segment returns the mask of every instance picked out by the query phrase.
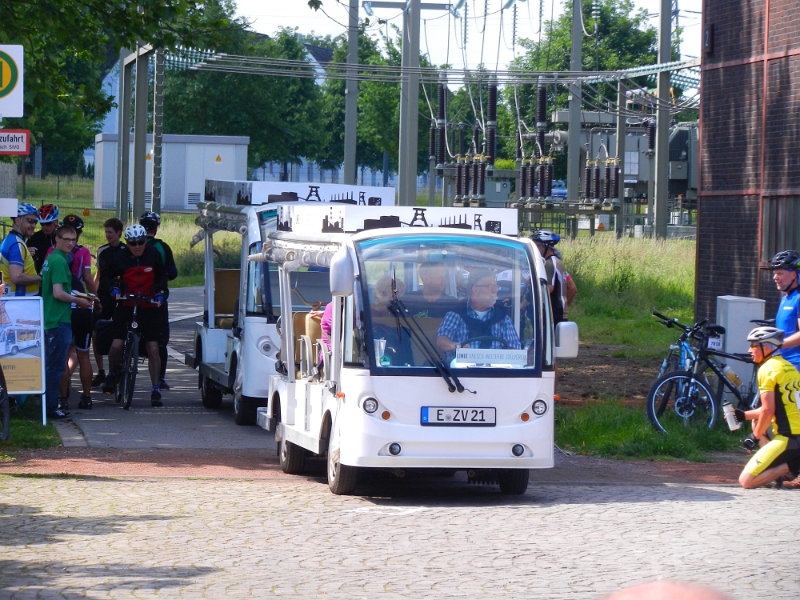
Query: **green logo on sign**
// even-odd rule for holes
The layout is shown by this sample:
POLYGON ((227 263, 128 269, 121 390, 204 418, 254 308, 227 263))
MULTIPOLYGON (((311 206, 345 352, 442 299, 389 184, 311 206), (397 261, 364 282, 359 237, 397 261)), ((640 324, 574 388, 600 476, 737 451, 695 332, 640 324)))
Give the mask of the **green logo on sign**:
POLYGON ((0 99, 4 98, 14 90, 19 80, 19 72, 16 64, 12 57, 0 50, 0 99))

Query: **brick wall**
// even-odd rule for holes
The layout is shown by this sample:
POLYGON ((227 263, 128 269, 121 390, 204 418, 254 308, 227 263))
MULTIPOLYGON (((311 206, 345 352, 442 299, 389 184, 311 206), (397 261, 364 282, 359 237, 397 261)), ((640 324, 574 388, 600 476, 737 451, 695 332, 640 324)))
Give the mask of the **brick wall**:
POLYGON ((768 270, 759 268, 760 259, 785 245, 800 245, 800 212, 795 219, 795 206, 800 207, 800 35, 800 9, 796 0, 703 0, 703 31, 712 23, 714 30, 714 53, 702 56, 700 183, 698 204, 697 259, 695 312, 697 318, 712 317, 716 314, 716 296, 730 294, 760 297, 767 301, 767 316, 773 315, 780 298, 768 270), (762 212, 765 197, 770 206, 780 206, 781 223, 761 223, 762 214, 775 216, 777 208, 762 212), (768 26, 766 98, 764 92, 764 36, 768 26))

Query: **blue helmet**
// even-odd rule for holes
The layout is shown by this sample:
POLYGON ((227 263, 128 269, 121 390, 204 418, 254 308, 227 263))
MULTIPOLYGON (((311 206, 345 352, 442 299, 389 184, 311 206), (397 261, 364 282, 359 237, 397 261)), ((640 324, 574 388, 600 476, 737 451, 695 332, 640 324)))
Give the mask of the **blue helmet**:
POLYGON ((17 218, 22 217, 26 215, 34 215, 38 218, 39 217, 38 210, 32 205, 28 203, 19 203, 18 206, 18 211, 17 218))
POLYGON ((549 231, 545 230, 540 230, 532 234, 530 239, 536 242, 542 243, 543 245, 552 247, 556 245, 561 239, 559 235, 549 231))
POLYGON ((59 210, 57 206, 52 204, 44 204, 38 211, 39 219, 39 223, 44 224, 56 222, 59 220, 59 210))

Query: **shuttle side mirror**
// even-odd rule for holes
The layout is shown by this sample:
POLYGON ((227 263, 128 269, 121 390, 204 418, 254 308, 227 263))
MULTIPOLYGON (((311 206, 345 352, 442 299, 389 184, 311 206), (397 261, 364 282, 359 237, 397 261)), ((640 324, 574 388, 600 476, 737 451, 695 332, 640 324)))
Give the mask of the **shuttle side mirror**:
POLYGON ((349 296, 353 294, 354 283, 355 275, 353 262, 348 252, 346 247, 341 247, 334 255, 330 263, 330 289, 332 296, 349 296))
POLYGON ((578 355, 579 344, 578 327, 576 323, 572 322, 562 322, 555 325, 555 354, 556 358, 576 358, 578 355))

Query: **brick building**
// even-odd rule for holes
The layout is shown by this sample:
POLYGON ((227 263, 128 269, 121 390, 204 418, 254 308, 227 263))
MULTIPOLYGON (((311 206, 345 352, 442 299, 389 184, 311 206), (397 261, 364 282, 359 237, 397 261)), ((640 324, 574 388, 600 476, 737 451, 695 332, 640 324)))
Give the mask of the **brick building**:
POLYGON ((767 316, 773 316, 780 298, 771 279, 771 272, 764 267, 775 252, 792 248, 800 251, 800 9, 797 0, 703 0, 703 41, 700 131, 701 157, 698 199, 697 264, 695 313, 698 318, 716 316, 716 296, 728 294, 760 297, 767 301, 767 316))

